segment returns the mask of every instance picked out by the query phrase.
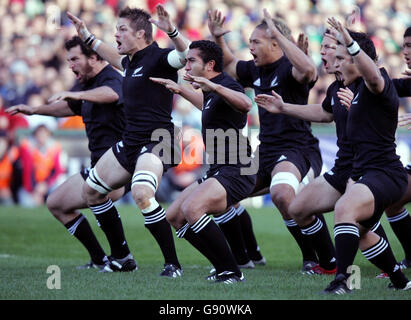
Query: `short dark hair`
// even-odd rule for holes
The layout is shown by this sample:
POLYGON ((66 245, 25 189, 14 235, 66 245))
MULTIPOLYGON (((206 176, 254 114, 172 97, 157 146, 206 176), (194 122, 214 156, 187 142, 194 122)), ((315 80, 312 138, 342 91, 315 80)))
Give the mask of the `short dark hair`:
POLYGON ((199 54, 204 63, 206 63, 210 61, 215 61, 214 70, 214 71, 218 72, 222 72, 223 70, 223 52, 222 50, 215 42, 207 40, 197 40, 199 41, 194 41, 190 44, 189 49, 199 49, 200 53, 199 54))
POLYGON ((128 19, 132 28, 136 32, 140 30, 145 30, 145 38, 147 43, 152 42, 153 38, 153 30, 151 22, 148 20, 151 18, 150 14, 145 11, 141 9, 135 8, 131 8, 127 6, 119 12, 119 17, 128 19))
POLYGON ((73 48, 77 46, 80 46, 82 52, 85 56, 89 58, 93 55, 95 55, 97 59, 97 60, 102 61, 103 59, 94 51, 82 41, 80 37, 76 36, 73 37, 65 42, 65 49, 68 51, 73 48))
POLYGON ((404 37, 404 38, 407 37, 411 37, 411 26, 410 26, 405 30, 404 37))
MULTIPOLYGON (((288 40, 292 40, 291 30, 290 29, 284 20, 278 17, 274 17, 276 18, 272 18, 272 20, 274 24, 283 36, 285 36, 288 40)), ((261 29, 268 29, 268 26, 266 21, 264 19, 260 24, 256 26, 256 28, 261 29)))
MULTIPOLYGON (((357 42, 360 47, 372 60, 376 62, 378 59, 375 46, 373 42, 369 36, 365 33, 361 32, 355 32, 348 29, 347 29, 349 33, 353 40, 357 42)), ((342 44, 339 42, 338 40, 338 44, 342 44)))

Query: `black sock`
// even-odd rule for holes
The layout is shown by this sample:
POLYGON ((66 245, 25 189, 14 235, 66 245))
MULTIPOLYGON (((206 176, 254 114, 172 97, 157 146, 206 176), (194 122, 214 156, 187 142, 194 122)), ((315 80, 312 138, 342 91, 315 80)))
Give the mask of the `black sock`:
POLYGON ((109 199, 103 203, 98 205, 90 206, 90 208, 95 215, 99 225, 105 234, 108 240, 111 250, 111 255, 116 258, 120 259, 126 257, 130 252, 126 241, 122 224, 120 216, 118 212, 111 199, 109 199))
POLYGON ((181 269, 181 266, 178 260, 176 252, 174 240, 170 224, 169 224, 166 219, 165 211, 160 205, 153 210, 149 212, 144 212, 143 215, 145 219, 145 226, 150 232, 153 236, 157 242, 162 252, 166 264, 173 264, 181 269))
POLYGON ((284 220, 285 225, 286 223, 287 228, 292 235, 296 241, 302 253, 303 261, 309 261, 318 262, 318 259, 316 254, 310 241, 302 234, 301 229, 295 222, 293 219, 289 219, 291 220, 284 220))
POLYGON ((215 255, 219 262, 218 264, 219 270, 216 265, 216 270, 217 274, 218 274, 224 271, 229 271, 234 272, 237 276, 241 276, 241 272, 238 267, 234 257, 230 249, 222 232, 215 222, 208 216, 205 213, 201 218, 194 223, 190 228, 196 233, 203 243, 206 243, 208 247, 215 255))
POLYGON ((371 231, 375 233, 388 242, 388 239, 384 229, 379 221, 371 228, 371 231))
POLYGON ((316 252, 318 256, 320 266, 327 270, 333 270, 336 266, 335 251, 327 226, 317 217, 315 217, 315 220, 310 224, 302 228, 301 229, 302 234, 312 243, 313 247, 316 252))
POLYGON ((367 259, 377 267, 385 272, 389 275, 391 281, 396 288, 403 288, 407 285, 408 280, 402 272, 393 254, 390 246, 388 242, 384 239, 380 237, 380 240, 374 245, 367 249, 362 252, 367 259))
POLYGON ((92 261, 96 264, 100 264, 100 265, 104 264, 103 258, 106 256, 104 251, 100 245, 85 216, 81 214, 69 222, 64 225, 68 230, 70 234, 74 235, 84 246, 87 250, 89 254, 92 261))
POLYGON ((244 240, 242 234, 240 222, 239 218, 236 213, 235 208, 232 207, 225 213, 221 215, 214 217, 214 220, 218 225, 223 232, 226 239, 229 244, 233 254, 236 260, 238 265, 243 265, 249 262, 250 260, 245 247, 244 240))
POLYGON ((209 248, 201 239, 190 227, 188 223, 186 223, 186 224, 177 230, 176 229, 176 234, 178 238, 183 238, 185 239, 195 248, 209 260, 216 270, 221 270, 221 266, 216 256, 209 248))
POLYGON ((263 256, 261 254, 253 229, 252 221, 250 215, 244 207, 240 205, 236 210, 236 212, 240 219, 240 223, 244 241, 248 256, 254 261, 262 260, 263 256))
POLYGON ((334 230, 335 242, 337 265, 337 274, 343 274, 348 278, 347 268, 353 264, 355 257, 359 247, 359 231, 356 225, 348 223, 341 223, 335 225, 334 230))
POLYGON ((395 216, 391 217, 387 217, 388 220, 394 232, 401 244, 403 248, 405 255, 406 259, 411 261, 411 218, 406 208, 395 216))

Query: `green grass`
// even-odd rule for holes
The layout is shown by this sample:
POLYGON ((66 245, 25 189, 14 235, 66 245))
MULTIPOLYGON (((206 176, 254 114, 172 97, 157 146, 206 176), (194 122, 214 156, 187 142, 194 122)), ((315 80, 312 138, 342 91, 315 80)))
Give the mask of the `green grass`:
MULTIPOLYGON (((299 273, 301 265, 301 255, 295 243, 286 229, 278 212, 272 208, 250 209, 255 231, 262 253, 267 259, 268 265, 245 271, 247 282, 230 286, 206 282, 205 278, 210 268, 209 263, 184 240, 176 239, 177 252, 184 271, 184 277, 177 279, 162 278, 158 276, 163 264, 160 251, 151 235, 144 227, 142 216, 134 206, 119 207, 130 249, 139 264, 139 270, 131 273, 100 274, 95 270, 76 270, 76 266, 87 262, 89 257, 86 251, 78 241, 68 233, 62 225, 53 218, 46 208, 32 209, 24 209, 17 207, 0 207, 0 299, 27 300, 69 300, 73 299, 96 300, 104 299, 115 300, 281 300, 331 299, 356 300, 391 300, 410 299, 409 293, 387 290, 388 281, 374 278, 380 272, 358 253, 355 262, 361 269, 361 290, 355 290, 353 294, 335 297, 318 294, 334 278, 330 276, 305 276, 299 273), (58 265, 61 271, 61 290, 49 290, 46 285, 49 275, 46 268, 51 265, 58 265)), ((384 216, 382 222, 390 240, 397 259, 403 259, 403 252, 384 216)), ((91 225, 106 252, 109 252, 107 242, 90 211, 84 210, 91 225)), ((327 216, 328 226, 332 227, 333 218, 331 214, 327 216)), ((406 270, 406 275, 411 279, 411 271, 406 270)))

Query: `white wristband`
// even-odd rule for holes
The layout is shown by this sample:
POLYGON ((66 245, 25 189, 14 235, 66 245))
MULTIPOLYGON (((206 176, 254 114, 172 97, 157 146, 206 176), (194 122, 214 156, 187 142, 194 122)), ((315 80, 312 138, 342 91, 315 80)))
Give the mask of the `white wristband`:
POLYGON ((84 41, 92 34, 87 30, 89 29, 81 29, 80 31, 83 41, 84 41))
POLYGON ((347 45, 347 50, 350 55, 353 56, 357 55, 360 51, 361 49, 359 45, 356 41, 352 41, 354 42, 348 46, 347 45))
POLYGON ((96 51, 98 47, 99 47, 102 42, 101 40, 96 40, 94 45, 92 49, 94 50, 92 51, 96 51))

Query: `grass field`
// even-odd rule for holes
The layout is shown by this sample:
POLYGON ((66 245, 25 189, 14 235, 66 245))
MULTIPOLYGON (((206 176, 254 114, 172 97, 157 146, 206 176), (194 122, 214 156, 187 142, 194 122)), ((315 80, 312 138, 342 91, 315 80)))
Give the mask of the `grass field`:
MULTIPOLYGON (((229 286, 222 284, 210 283, 204 279, 210 268, 209 263, 184 240, 176 239, 176 245, 179 258, 184 270, 184 277, 177 279, 162 278, 158 276, 163 264, 160 251, 148 231, 144 228, 142 216, 134 206, 123 206, 118 208, 121 214, 129 246, 139 265, 139 270, 131 273, 120 273, 102 274, 94 270, 77 271, 75 266, 89 262, 88 254, 78 241, 68 233, 62 225, 53 218, 46 208, 32 209, 24 209, 17 207, 0 207, 0 299, 5 300, 102 300, 252 300, 322 300, 326 299, 351 300, 409 300, 411 296, 409 292, 398 292, 386 289, 389 281, 374 278, 380 272, 358 253, 354 264, 359 265, 361 272, 361 289, 349 295, 332 297, 318 294, 334 278, 330 276, 307 276, 300 274, 301 257, 297 246, 286 229, 278 212, 272 208, 254 209, 249 210, 252 217, 255 231, 262 253, 267 259, 267 265, 245 271, 246 282, 229 286), (48 289, 46 284, 49 276, 46 269, 51 265, 57 265, 61 271, 61 289, 48 289)), ((382 221, 398 260, 403 259, 403 252, 384 216, 382 221)), ((83 210, 104 248, 109 253, 107 242, 90 211, 83 210)), ((333 218, 331 214, 327 216, 328 226, 332 227, 333 218)), ((411 270, 405 270, 406 275, 411 279, 411 270)))

